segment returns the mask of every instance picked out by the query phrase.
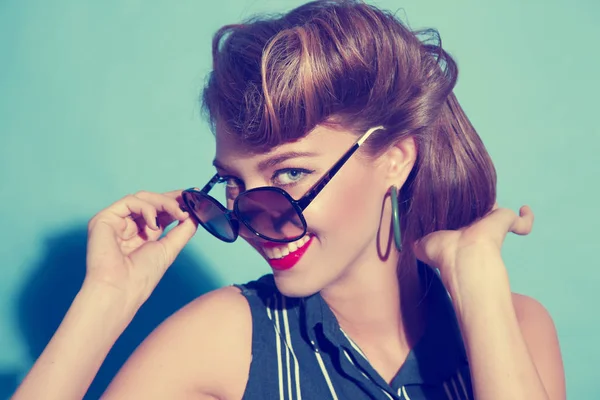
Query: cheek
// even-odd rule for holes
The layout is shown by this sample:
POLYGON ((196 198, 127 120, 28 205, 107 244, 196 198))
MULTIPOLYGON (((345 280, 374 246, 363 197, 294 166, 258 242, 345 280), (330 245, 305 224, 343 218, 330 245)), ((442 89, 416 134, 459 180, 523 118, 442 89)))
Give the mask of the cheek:
POLYGON ((306 210, 305 214, 310 230, 316 233, 324 241, 331 242, 340 239, 346 243, 364 241, 365 236, 371 236, 377 232, 382 207, 383 195, 379 193, 380 189, 369 171, 346 171, 352 173, 340 174, 326 187, 306 210))

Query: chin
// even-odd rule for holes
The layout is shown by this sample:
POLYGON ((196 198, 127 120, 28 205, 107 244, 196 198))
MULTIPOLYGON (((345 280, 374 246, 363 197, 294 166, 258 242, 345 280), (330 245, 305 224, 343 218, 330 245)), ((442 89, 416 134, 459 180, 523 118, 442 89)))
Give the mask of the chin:
POLYGON ((292 276, 285 276, 285 274, 280 274, 274 273, 274 280, 278 290, 282 294, 287 297, 296 298, 308 297, 320 291, 322 287, 318 281, 303 279, 302 275, 292 276))

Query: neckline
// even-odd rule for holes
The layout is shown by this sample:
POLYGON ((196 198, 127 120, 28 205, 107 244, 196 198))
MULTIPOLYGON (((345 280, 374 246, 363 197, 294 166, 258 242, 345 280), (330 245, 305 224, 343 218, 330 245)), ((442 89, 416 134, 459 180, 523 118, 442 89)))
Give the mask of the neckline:
POLYGON ((439 276, 437 271, 423 263, 419 263, 419 274, 421 278, 421 283, 427 286, 426 294, 428 303, 426 309, 426 315, 424 332, 409 352, 405 360, 389 383, 385 381, 362 354, 354 348, 351 338, 344 333, 331 309, 319 293, 313 295, 303 299, 303 321, 307 335, 313 347, 317 340, 316 329, 322 329, 322 334, 330 343, 339 348, 344 346, 350 351, 363 358, 371 375, 371 379, 383 382, 394 390, 406 385, 417 384, 438 384, 444 381, 466 362, 466 354, 455 313, 451 300, 439 276))

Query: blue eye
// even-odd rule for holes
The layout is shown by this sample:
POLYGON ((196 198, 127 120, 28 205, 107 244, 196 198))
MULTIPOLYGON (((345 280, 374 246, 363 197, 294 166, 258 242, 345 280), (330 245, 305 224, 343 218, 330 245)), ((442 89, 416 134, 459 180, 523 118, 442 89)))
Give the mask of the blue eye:
POLYGON ((291 168, 287 169, 276 171, 273 177, 274 184, 281 186, 285 186, 292 185, 297 183, 312 172, 308 170, 304 169, 296 168, 291 168))

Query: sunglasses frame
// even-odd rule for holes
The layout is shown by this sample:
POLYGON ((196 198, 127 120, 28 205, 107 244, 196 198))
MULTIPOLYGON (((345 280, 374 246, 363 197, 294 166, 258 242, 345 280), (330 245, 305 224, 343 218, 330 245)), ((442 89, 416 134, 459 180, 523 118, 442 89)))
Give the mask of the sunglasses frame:
POLYGON ((278 187, 266 186, 249 189, 241 193, 235 198, 233 209, 231 210, 227 208, 220 202, 209 194, 212 188, 218 183, 224 182, 219 174, 215 174, 201 190, 197 190, 193 188, 187 189, 182 192, 182 197, 188 210, 193 210, 186 198, 185 194, 195 195, 199 195, 218 207, 223 212, 229 223, 234 235, 232 239, 219 235, 214 232, 192 211, 190 213, 198 223, 204 227, 207 231, 217 238, 225 242, 232 243, 238 238, 239 232, 240 222, 244 224, 253 234, 267 241, 279 243, 289 243, 297 240, 303 237, 307 231, 307 224, 303 212, 325 187, 348 160, 368 138, 371 134, 378 130, 384 130, 383 125, 368 129, 317 182, 313 186, 307 193, 297 200, 293 199, 286 191, 278 187), (243 196, 259 191, 277 192, 287 199, 302 223, 303 229, 303 233, 292 238, 278 239, 270 238, 260 233, 241 217, 238 200, 243 196))

